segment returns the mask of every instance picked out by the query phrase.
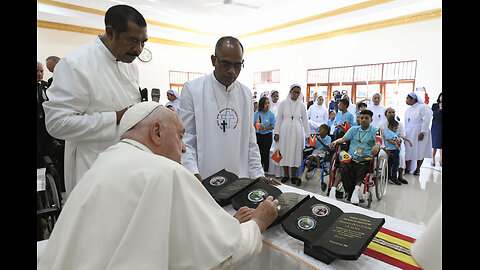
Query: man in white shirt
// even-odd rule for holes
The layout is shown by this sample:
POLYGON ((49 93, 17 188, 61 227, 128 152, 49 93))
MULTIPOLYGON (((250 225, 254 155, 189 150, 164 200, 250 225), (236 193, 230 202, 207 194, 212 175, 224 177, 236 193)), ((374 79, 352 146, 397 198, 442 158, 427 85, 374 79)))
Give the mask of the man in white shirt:
POLYGON ((181 94, 179 113, 186 129, 184 139, 186 151, 182 156, 182 164, 200 180, 224 169, 235 174, 240 178, 244 177, 263 180, 268 183, 281 184, 270 178, 265 178, 253 124, 253 108, 251 91, 245 86, 236 80, 243 66, 243 46, 235 37, 223 37, 218 40, 215 49, 215 55, 211 55, 211 60, 215 70, 210 74, 185 83, 182 89, 181 94))
POLYGON ((137 103, 127 111, 121 121, 119 130, 122 140, 101 153, 73 191, 63 210, 40 259, 38 269, 235 269, 260 252, 262 247, 261 233, 278 217, 278 201, 270 196, 245 218, 233 217, 220 207, 197 179, 180 164, 181 154, 186 151, 182 139, 185 130, 179 117, 173 112, 154 101, 137 103))
POLYGON ((97 36, 93 42, 73 51, 59 61, 54 70, 55 79, 48 91, 49 100, 43 103, 47 130, 53 137, 65 140, 65 187, 67 197, 83 174, 91 165, 99 153, 119 140, 119 135, 117 131, 118 124, 128 107, 141 101, 138 80, 138 69, 132 61, 140 54, 147 39, 146 21, 138 11, 131 7, 124 5, 116 5, 107 10, 105 17, 106 33, 102 36, 97 36))

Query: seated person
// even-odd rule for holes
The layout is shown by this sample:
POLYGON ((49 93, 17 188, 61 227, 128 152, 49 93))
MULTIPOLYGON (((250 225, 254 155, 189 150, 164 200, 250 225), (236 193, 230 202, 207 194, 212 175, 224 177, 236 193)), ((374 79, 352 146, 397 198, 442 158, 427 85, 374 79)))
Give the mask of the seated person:
POLYGON ((376 137, 379 128, 369 125, 372 121, 373 112, 367 109, 359 112, 360 116, 360 126, 351 127, 342 138, 336 140, 331 143, 332 148, 349 140, 350 142, 348 153, 351 157, 351 161, 340 164, 337 175, 335 177, 334 183, 331 189, 329 197, 335 199, 336 188, 340 182, 342 182, 345 190, 351 196, 350 201, 353 203, 358 203, 359 201, 358 193, 360 189, 360 185, 364 180, 366 174, 371 168, 372 164, 368 157, 373 157, 379 152, 381 143, 376 137), (365 160, 366 157, 368 162, 355 162, 358 160, 365 160))
POLYGON ((314 150, 310 156, 305 169, 303 173, 301 178, 302 182, 306 181, 306 175, 309 170, 311 165, 314 159, 316 162, 317 168, 321 169, 321 161, 324 160, 330 149, 331 138, 328 134, 330 133, 330 127, 326 124, 321 124, 318 129, 318 134, 316 138, 317 141, 314 150))
POLYGON ((346 120, 349 124, 351 126, 354 124, 355 120, 353 114, 348 111, 349 103, 348 99, 341 99, 338 104, 338 111, 335 118, 334 122, 335 126, 335 138, 338 138, 344 135, 344 133, 340 127, 346 120))
POLYGON ((278 201, 269 196, 254 209, 243 207, 233 216, 220 207, 194 175, 180 164, 181 156, 186 150, 182 139, 185 129, 179 116, 157 102, 148 101, 135 104, 125 112, 118 127, 121 140, 101 153, 73 190, 66 203, 44 250, 37 269, 227 269, 236 269, 262 251, 262 233, 278 216, 278 201))

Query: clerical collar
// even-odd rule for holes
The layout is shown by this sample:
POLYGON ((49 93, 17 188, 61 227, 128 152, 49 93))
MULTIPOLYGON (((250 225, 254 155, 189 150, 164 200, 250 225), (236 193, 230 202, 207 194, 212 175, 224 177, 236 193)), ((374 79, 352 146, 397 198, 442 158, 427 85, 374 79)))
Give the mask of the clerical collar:
POLYGON ((150 149, 141 143, 137 141, 132 139, 125 138, 120 141, 122 143, 128 144, 137 148, 143 151, 153 153, 150 149))
POLYGON ((211 75, 213 83, 216 87, 218 87, 223 90, 227 90, 225 91, 229 92, 234 89, 234 84, 237 82, 235 81, 230 85, 227 87, 218 81, 214 74, 214 71, 212 71, 211 75))
POLYGON ((101 36, 99 35, 98 34, 96 40, 95 38, 95 43, 98 48, 103 52, 108 59, 116 63, 117 63, 117 59, 116 58, 109 50, 101 40, 101 36))

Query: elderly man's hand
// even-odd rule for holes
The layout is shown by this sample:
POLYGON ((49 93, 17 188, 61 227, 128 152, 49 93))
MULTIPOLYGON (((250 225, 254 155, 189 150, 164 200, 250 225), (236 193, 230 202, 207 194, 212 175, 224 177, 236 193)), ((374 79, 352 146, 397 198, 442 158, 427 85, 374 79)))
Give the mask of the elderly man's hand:
POLYGON ((234 215, 233 217, 235 217, 241 223, 243 223, 250 220, 255 209, 250 208, 246 206, 242 206, 234 215))
POLYGON ((258 177, 257 179, 265 182, 266 183, 274 185, 282 185, 281 183, 277 181, 272 178, 268 178, 261 176, 262 177, 258 177))
POLYGON ((251 218, 253 220, 257 223, 259 227, 261 232, 262 232, 277 218, 278 214, 278 208, 279 204, 278 200, 274 200, 272 196, 268 196, 264 201, 259 204, 257 208, 253 211, 251 218))

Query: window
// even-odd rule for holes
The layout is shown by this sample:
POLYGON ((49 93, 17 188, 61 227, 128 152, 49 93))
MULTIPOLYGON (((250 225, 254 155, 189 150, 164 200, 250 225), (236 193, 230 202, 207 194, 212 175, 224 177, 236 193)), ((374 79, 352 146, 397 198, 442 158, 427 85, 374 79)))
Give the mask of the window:
POLYGON ((174 90, 180 93, 184 83, 188 81, 190 81, 200 77, 206 75, 206 73, 196 72, 175 71, 174 71, 169 71, 169 77, 170 89, 174 90))
POLYGON ((271 83, 279 83, 280 81, 280 70, 269 70, 271 71, 266 71, 254 72, 254 84, 271 83))
POLYGON ((382 94, 382 103, 384 106, 388 104, 392 106, 395 94, 393 89, 401 89, 402 92, 407 91, 413 91, 415 83, 416 70, 417 60, 405 61, 383 63, 359 65, 325 68, 307 70, 307 97, 312 96, 309 91, 318 91, 321 85, 323 93, 327 87, 327 103, 332 100, 332 94, 334 90, 345 90, 356 103, 358 99, 371 98, 373 94, 378 92, 382 94), (394 83, 396 87, 389 85, 394 83))
POLYGON ((274 70, 264 71, 254 72, 254 76, 252 93, 257 92, 257 98, 263 93, 267 94, 270 91, 275 89, 277 83, 280 83, 280 70, 278 69, 279 70, 274 70))

